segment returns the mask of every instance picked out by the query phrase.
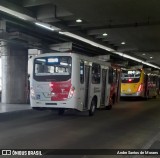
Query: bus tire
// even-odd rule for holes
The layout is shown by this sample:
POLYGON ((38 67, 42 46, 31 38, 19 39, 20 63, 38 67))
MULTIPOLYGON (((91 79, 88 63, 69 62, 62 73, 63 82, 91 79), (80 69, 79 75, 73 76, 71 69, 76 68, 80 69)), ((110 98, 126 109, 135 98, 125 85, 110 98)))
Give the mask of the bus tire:
POLYGON ((89 111, 89 116, 93 116, 95 112, 96 109, 96 105, 97 103, 95 98, 93 98, 91 102, 91 105, 89 111))
POLYGON ((65 109, 61 108, 63 109, 59 109, 58 111, 58 115, 63 115, 65 111, 65 109))

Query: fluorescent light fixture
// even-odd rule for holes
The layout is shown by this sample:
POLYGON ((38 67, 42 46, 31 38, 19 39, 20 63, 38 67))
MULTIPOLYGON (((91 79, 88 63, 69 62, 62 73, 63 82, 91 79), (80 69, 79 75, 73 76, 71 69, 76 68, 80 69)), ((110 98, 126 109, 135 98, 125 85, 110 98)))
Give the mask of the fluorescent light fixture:
POLYGON ((153 67, 159 69, 160 69, 160 67, 157 66, 146 62, 137 58, 131 56, 123 53, 122 52, 118 52, 113 49, 103 45, 97 43, 93 41, 80 36, 69 32, 65 32, 59 31, 59 35, 60 34, 71 37, 78 40, 82 41, 91 45, 102 49, 110 52, 114 54, 116 54, 125 58, 126 58, 136 61, 145 65, 147 65, 151 67, 153 67))
POLYGON ((38 22, 35 22, 35 24, 46 29, 53 31, 55 30, 52 26, 52 25, 47 24, 38 22))
POLYGON ((69 32, 65 32, 59 31, 60 34, 71 37, 78 40, 82 41, 96 47, 98 47, 105 50, 110 52, 113 51, 114 53, 114 49, 112 49, 108 47, 104 46, 93 41, 80 36, 69 32))
POLYGON ((76 21, 77 23, 81 23, 83 21, 81 19, 77 19, 76 21))
POLYGON ((123 45, 127 44, 125 42, 121 42, 122 46, 123 45))
POLYGON ((136 58, 128 55, 127 54, 123 54, 123 57, 134 60, 135 61, 140 62, 141 64, 142 60, 136 58))
POLYGON ((115 51, 114 54, 116 54, 122 56, 123 56, 123 53, 115 51))
POLYGON ((61 29, 52 25, 51 25, 47 23, 39 22, 35 22, 35 24, 43 28, 47 29, 51 31, 60 31, 61 29))
POLYGON ((58 31, 60 32, 58 33, 63 35, 65 32, 61 31, 58 31))
POLYGON ((0 5, 0 11, 2 11, 16 17, 24 20, 34 21, 35 19, 32 17, 25 14, 20 13, 16 11, 10 9, 0 5))
POLYGON ((107 36, 108 34, 107 33, 103 33, 103 36, 107 36))

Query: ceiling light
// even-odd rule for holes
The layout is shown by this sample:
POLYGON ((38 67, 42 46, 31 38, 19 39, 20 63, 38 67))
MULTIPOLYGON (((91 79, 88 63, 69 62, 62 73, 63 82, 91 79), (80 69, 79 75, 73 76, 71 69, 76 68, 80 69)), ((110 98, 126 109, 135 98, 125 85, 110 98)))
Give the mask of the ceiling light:
POLYGON ((154 58, 152 57, 151 55, 150 59, 154 58))
POLYGON ((107 36, 108 34, 107 33, 103 33, 103 36, 107 36))
POLYGON ((81 19, 77 19, 76 21, 77 23, 81 23, 83 21, 81 19))
POLYGON ((147 54, 144 53, 141 55, 145 56, 147 54))
POLYGON ((121 42, 122 46, 123 45, 127 44, 125 42, 121 42))

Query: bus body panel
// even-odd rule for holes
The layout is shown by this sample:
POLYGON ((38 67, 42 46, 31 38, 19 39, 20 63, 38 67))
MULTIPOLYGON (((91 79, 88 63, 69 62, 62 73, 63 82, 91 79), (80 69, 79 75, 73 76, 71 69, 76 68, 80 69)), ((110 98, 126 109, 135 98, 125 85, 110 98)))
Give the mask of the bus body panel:
POLYGON ((143 96, 143 92, 141 91, 142 92, 138 92, 138 89, 141 84, 142 83, 131 83, 133 84, 127 83, 129 84, 122 84, 121 87, 122 91, 121 89, 121 97, 122 95, 125 96, 143 96))
MULTIPOLYGON (((92 64, 95 63, 101 65, 100 69, 101 73, 99 74, 102 74, 102 68, 107 70, 106 76, 105 99, 104 103, 105 102, 104 106, 108 106, 109 104, 110 90, 111 87, 109 83, 108 84, 108 80, 109 72, 108 74, 109 65, 110 64, 106 63, 101 64, 101 61, 96 61, 88 57, 82 55, 78 55, 74 53, 50 53, 46 54, 43 54, 38 56, 33 60, 40 60, 37 62, 41 62, 41 60, 48 60, 50 59, 46 57, 52 57, 50 60, 55 57, 59 58, 60 57, 71 57, 72 61, 71 66, 72 64, 71 71, 71 76, 68 80, 63 80, 63 76, 60 80, 54 81, 51 78, 44 81, 38 78, 44 78, 43 74, 40 73, 38 77, 37 76, 38 80, 36 80, 34 76, 34 72, 36 68, 36 64, 34 67, 34 71, 31 75, 31 94, 30 92, 31 107, 48 108, 62 108, 75 109, 81 111, 87 110, 90 109, 92 99, 97 99, 97 107, 98 109, 101 105, 101 99, 102 81, 102 77, 100 77, 100 83, 96 84, 92 83, 92 64), (84 81, 85 82, 81 83, 80 78, 80 62, 83 61, 84 63, 84 72, 83 70, 84 77, 84 81)), ((54 69, 54 71, 58 71, 55 68, 54 69)), ((49 75, 46 72, 45 75, 49 75)), ((45 64, 41 64, 42 66, 45 64)), ((48 65, 51 66, 53 65, 48 65)))

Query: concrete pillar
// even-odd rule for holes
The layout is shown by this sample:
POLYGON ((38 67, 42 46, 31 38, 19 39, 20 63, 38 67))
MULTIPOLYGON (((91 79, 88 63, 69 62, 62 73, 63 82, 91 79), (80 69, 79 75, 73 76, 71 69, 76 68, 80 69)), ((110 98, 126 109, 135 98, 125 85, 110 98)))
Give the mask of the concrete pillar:
POLYGON ((6 21, 2 20, 0 22, 0 32, 6 32, 6 21))
POLYGON ((26 103, 27 99, 27 78, 28 50, 27 48, 24 48, 17 45, 12 45, 6 42, 7 41, 2 41, 1 44, 2 64, 2 103, 14 104, 21 103, 26 103))

